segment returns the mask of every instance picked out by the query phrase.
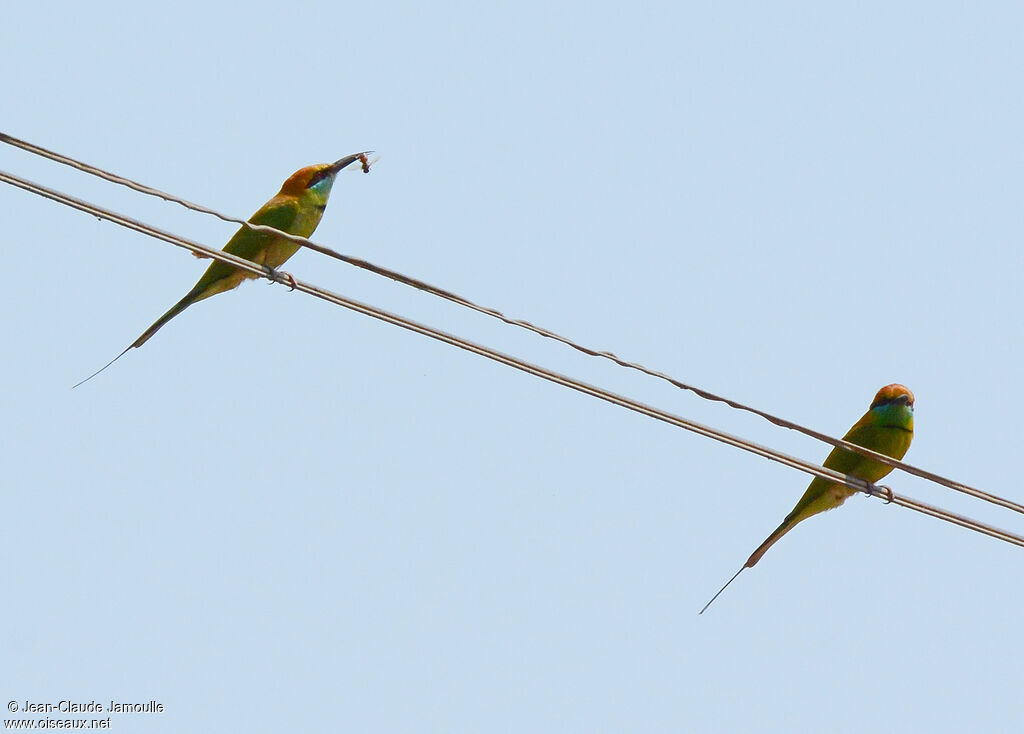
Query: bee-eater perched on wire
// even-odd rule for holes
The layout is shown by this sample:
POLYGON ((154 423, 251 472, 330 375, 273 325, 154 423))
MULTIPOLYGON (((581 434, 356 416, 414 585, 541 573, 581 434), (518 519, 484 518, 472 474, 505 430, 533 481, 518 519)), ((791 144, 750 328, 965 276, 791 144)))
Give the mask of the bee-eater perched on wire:
MULTIPOLYGON (((342 169, 357 161, 363 162, 363 171, 369 171, 364 152, 347 156, 333 163, 308 166, 297 171, 286 180, 278 194, 261 207, 248 221, 253 224, 265 225, 306 239, 312 235, 321 220, 336 176, 342 169)), ((212 296, 238 287, 244 280, 259 277, 224 262, 214 261, 192 289, 121 353, 102 368, 74 386, 80 385, 103 371, 132 348, 140 347, 168 322, 192 304, 212 296)), ((262 231, 255 231, 242 225, 222 250, 275 270, 299 250, 301 245, 287 239, 262 231)))
MULTIPOLYGON (((891 384, 878 391, 869 409, 844 437, 845 441, 868 448, 897 460, 901 460, 909 448, 913 437, 913 415, 914 395, 908 388, 900 384, 891 384)), ((756 549, 746 562, 701 610, 701 614, 743 570, 754 566, 773 544, 800 522, 814 515, 839 506, 858 490, 816 476, 794 508, 775 531, 756 549)), ((892 467, 837 446, 828 456, 822 466, 840 473, 874 483, 892 472, 892 467)))

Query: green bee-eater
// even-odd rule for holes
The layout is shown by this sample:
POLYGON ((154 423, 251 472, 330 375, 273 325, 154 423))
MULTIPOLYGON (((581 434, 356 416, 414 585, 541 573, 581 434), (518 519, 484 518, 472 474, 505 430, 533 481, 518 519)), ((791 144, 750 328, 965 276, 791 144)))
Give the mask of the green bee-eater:
MULTIPOLYGON (((844 437, 845 441, 859 445, 898 460, 903 458, 910 446, 913 436, 913 415, 914 395, 908 388, 900 384, 891 384, 878 391, 869 409, 844 437)), ((839 506, 850 496, 859 491, 846 486, 815 477, 796 505, 779 526, 753 553, 746 562, 701 610, 701 614, 743 570, 754 566, 773 544, 800 522, 814 515, 839 506)), ((874 483, 889 474, 893 468, 879 462, 847 450, 836 448, 827 456, 823 466, 843 474, 874 483)))
MULTIPOLYGON (((297 171, 286 180, 278 194, 261 207, 248 221, 253 224, 266 225, 291 234, 307 238, 313 234, 323 215, 335 178, 339 171, 357 161, 362 161, 365 171, 369 171, 364 153, 349 155, 333 163, 308 166, 297 171)), ((214 261, 192 289, 121 353, 98 371, 79 383, 75 387, 96 376, 131 349, 140 347, 168 322, 192 304, 212 296, 238 287, 244 280, 259 277, 220 261, 214 261)), ((242 226, 222 249, 227 252, 273 269, 278 268, 297 252, 301 245, 284 238, 260 231, 255 231, 242 226)))

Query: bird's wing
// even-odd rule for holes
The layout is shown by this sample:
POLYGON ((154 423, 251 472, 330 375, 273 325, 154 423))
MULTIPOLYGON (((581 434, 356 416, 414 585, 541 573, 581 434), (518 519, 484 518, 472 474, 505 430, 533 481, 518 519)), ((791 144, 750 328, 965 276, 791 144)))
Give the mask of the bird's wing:
MULTIPOLYGON (((246 278, 252 278, 257 276, 244 274, 232 265, 216 260, 210 265, 191 292, 195 300, 207 297, 223 290, 235 287, 246 278)), ((274 236, 265 232, 253 231, 243 225, 222 249, 227 252, 262 265, 268 245, 274 241, 274 236)), ((296 203, 275 197, 252 216, 249 221, 254 224, 262 224, 286 231, 294 222, 297 215, 298 207, 296 203)))
MULTIPOLYGON (((905 446, 901 451, 899 446, 904 440, 902 431, 898 428, 858 423, 844 436, 844 440, 887 455, 898 455, 900 459, 905 451, 905 446)), ((878 462, 855 453, 836 448, 830 454, 824 465, 841 473, 855 476, 874 483, 890 472, 891 468, 878 462)))
MULTIPOLYGON (((269 226, 284 231, 289 231, 297 217, 299 209, 298 202, 292 198, 284 199, 278 196, 272 199, 262 207, 249 219, 249 223, 269 226)), ((231 239, 224 248, 225 251, 262 264, 261 256, 274 236, 265 232, 253 231, 243 226, 231 239)))

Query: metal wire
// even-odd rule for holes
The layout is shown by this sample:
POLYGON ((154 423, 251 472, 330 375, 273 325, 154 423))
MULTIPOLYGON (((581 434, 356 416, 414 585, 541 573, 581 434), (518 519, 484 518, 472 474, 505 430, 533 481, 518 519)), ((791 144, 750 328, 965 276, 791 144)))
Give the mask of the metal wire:
POLYGON ((588 347, 554 332, 524 320, 510 318, 498 310, 480 305, 453 292, 355 257, 343 254, 305 238, 229 216, 170 194, 0 132, 0 141, 150 196, 176 203, 186 208, 255 230, 270 232, 325 255, 444 299, 511 325, 559 342, 587 355, 609 360, 620 366, 662 380, 707 400, 722 403, 734 409, 754 414, 780 427, 796 431, 830 445, 857 453, 894 468, 998 506, 1024 514, 1024 505, 892 458, 869 449, 826 434, 679 380, 667 374, 621 358, 609 351, 588 347))
POLYGON ((363 303, 297 279, 292 276, 162 230, 137 220, 10 174, 0 170, 0 180, 25 190, 114 223, 222 262, 274 282, 285 283, 294 289, 328 302, 465 350, 554 383, 666 423, 824 479, 911 509, 1024 548, 1024 537, 895 493, 888 487, 872 484, 685 418, 525 361, 446 332, 363 303))

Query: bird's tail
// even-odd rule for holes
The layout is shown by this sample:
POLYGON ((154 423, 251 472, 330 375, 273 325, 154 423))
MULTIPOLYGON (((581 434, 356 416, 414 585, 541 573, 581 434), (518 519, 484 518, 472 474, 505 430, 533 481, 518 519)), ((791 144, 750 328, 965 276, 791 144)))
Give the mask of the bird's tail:
POLYGON ((738 576, 747 566, 742 566, 716 593, 705 605, 700 611, 698 615, 702 615, 706 610, 718 597, 738 576))
POLYGON ((95 377, 110 366, 131 349, 133 345, 128 347, 116 356, 105 365, 89 376, 72 386, 72 389, 74 389, 95 377))
POLYGON ((179 314, 196 300, 196 294, 191 291, 173 306, 131 344, 109 362, 98 370, 72 387, 73 389, 90 380, 109 367, 131 349, 140 347, 170 320, 179 314))
POLYGON ((744 565, 744 568, 748 568, 753 567, 770 548, 773 545, 783 536, 796 525, 791 516, 788 516, 773 533, 753 552, 744 565))
POLYGON ((702 614, 735 579, 743 570, 754 566, 775 542, 776 542, 792 528, 796 523, 794 520, 795 513, 791 513, 780 525, 753 553, 746 562, 719 590, 707 603, 698 614, 702 614))
POLYGON ((168 322, 197 300, 196 295, 193 291, 190 291, 155 322, 127 348, 139 348, 147 341, 168 322))

